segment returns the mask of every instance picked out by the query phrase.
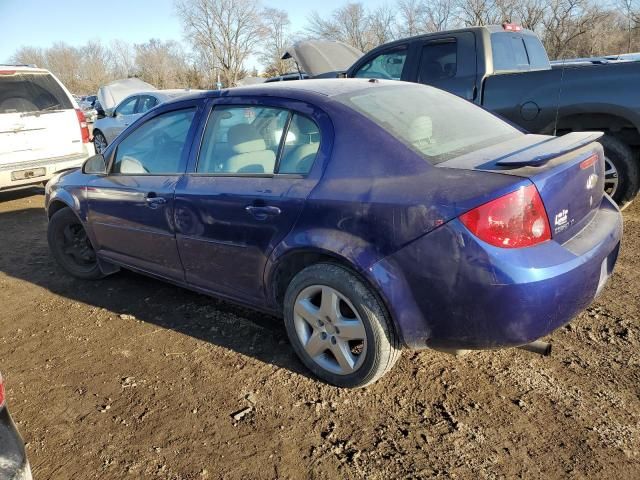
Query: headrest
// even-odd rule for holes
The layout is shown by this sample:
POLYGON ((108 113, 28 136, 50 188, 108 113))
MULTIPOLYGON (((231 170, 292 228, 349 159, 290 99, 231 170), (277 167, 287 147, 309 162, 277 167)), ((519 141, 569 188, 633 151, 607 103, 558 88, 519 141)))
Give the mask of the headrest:
POLYGON ((426 141, 429 144, 433 134, 433 127, 431 118, 427 116, 418 116, 410 123, 407 133, 407 137, 410 142, 414 144, 418 142, 426 141))
POLYGON ((234 153, 240 154, 266 150, 266 145, 264 139, 258 132, 256 128, 249 124, 241 124, 230 127, 228 131, 228 141, 231 148, 234 153))

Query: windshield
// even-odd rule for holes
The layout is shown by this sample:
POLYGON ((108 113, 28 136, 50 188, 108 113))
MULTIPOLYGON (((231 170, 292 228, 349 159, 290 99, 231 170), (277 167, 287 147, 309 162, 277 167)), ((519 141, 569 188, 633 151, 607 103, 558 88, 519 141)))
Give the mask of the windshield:
POLYGON ((493 115, 465 100, 432 87, 404 83, 393 86, 383 86, 337 96, 336 99, 364 115, 389 132, 416 151, 432 164, 437 164, 467 153, 499 143, 522 134, 520 131, 493 115))
POLYGON ((35 72, 31 73, 17 72, 16 73, 0 75, 0 114, 13 113, 23 113, 69 109, 73 107, 67 95, 54 78, 46 72, 40 73, 35 72))

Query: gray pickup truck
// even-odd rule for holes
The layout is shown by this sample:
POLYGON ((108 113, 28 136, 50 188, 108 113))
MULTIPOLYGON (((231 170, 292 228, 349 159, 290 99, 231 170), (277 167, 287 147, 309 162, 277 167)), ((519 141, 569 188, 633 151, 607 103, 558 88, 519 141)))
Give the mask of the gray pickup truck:
MULTIPOLYGON (((552 67, 542 43, 533 32, 511 24, 475 27, 410 37, 382 45, 365 54, 342 74, 347 77, 391 79, 428 84, 455 94, 484 107, 529 132, 561 135, 574 131, 604 131, 602 142, 607 157, 605 189, 619 205, 625 205, 637 194, 640 183, 640 61, 600 64, 557 64, 552 67)), ((304 49, 290 49, 298 64, 311 65, 312 59, 295 58, 295 53, 304 49)), ((306 72, 314 76, 319 72, 306 72)))

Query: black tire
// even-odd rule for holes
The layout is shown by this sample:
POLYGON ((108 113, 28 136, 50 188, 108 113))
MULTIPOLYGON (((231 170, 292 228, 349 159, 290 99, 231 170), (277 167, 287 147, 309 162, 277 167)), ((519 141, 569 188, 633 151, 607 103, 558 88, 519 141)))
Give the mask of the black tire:
POLYGON ((55 213, 51 218, 48 225, 47 237, 50 250, 59 265, 68 273, 75 277, 86 280, 102 279, 104 275, 101 271, 93 248, 81 222, 72 210, 68 208, 63 208, 55 213), (73 248, 73 254, 68 252, 73 248), (82 261, 81 257, 87 259, 82 261), (67 237, 71 236, 71 240, 67 237))
POLYGON ((612 196, 613 200, 622 208, 631 201, 637 195, 640 184, 640 167, 631 148, 615 137, 607 134, 602 137, 600 141, 604 149, 605 157, 610 160, 617 171, 618 184, 612 196))
POLYGON ((379 298, 367 285, 348 269, 340 265, 329 263, 320 263, 305 268, 295 276, 288 286, 284 300, 284 314, 285 324, 289 338, 294 350, 305 365, 316 376, 326 382, 340 387, 353 388, 363 387, 376 381, 391 369, 401 354, 400 343, 385 307, 379 298), (307 353, 296 331, 294 320, 294 309, 296 300, 303 290, 316 286, 327 286, 338 292, 348 300, 354 308, 362 323, 366 334, 366 348, 363 352, 364 358, 356 370, 347 374, 336 374, 322 367, 307 353))
POLYGON ((104 153, 104 149, 105 150, 108 143, 105 136, 104 135, 100 130, 95 130, 93 133, 93 140, 94 146, 96 153, 104 153), (104 148, 100 148, 99 145, 104 145, 104 148))

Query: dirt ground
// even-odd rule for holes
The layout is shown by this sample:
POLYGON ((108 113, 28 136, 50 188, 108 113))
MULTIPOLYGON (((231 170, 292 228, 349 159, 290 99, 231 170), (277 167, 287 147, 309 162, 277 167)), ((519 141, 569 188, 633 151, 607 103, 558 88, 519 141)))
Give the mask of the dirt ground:
POLYGON ((125 271, 99 282, 82 282, 68 277, 53 263, 46 246, 42 191, 34 190, 0 194, 0 368, 7 382, 9 407, 25 439, 36 479, 205 478, 484 478, 640 478, 640 201, 625 211, 625 240, 617 269, 601 298, 571 324, 549 336, 555 350, 546 359, 520 350, 474 353, 460 359, 436 352, 407 352, 388 375, 369 388, 353 391, 335 389, 311 378, 294 355, 278 320, 125 271))

